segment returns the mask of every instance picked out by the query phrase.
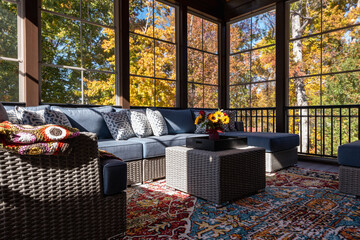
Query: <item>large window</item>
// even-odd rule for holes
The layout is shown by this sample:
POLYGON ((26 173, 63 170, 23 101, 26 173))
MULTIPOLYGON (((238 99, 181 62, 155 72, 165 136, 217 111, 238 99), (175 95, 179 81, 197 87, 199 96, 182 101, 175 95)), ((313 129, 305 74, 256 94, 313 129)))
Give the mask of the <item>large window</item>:
POLYGON ((176 8, 158 1, 150 0, 138 1, 132 0, 130 3, 130 37, 129 41, 130 49, 130 102, 132 106, 143 106, 172 107, 176 107, 176 84, 177 76, 176 51, 177 47, 176 24, 176 8))
POLYGON ((231 108, 266 107, 275 107, 275 90, 276 72, 275 65, 276 61, 275 42, 275 10, 271 10, 260 14, 242 19, 238 21, 229 24, 230 32, 229 73, 229 99, 231 108))
POLYGON ((289 104, 292 106, 327 105, 358 104, 360 100, 360 20, 360 6, 359 1, 351 0, 302 0, 290 4, 290 14, 289 79, 289 104))
POLYGON ((114 4, 113 0, 82 0, 78 1, 56 0, 43 0, 41 14, 41 76, 42 80, 41 85, 41 102, 54 103, 99 104, 106 105, 115 105, 115 47, 114 4))
POLYGON ((218 47, 218 24, 199 17, 189 13, 187 18, 188 36, 188 107, 201 108, 218 108, 218 95, 219 73, 218 68, 219 64, 218 47))
POLYGON ((6 1, 0 0, 0 86, 1 92, 0 97, 0 101, 13 102, 18 102, 20 89, 19 78, 22 75, 19 75, 22 57, 22 50, 21 52, 22 45, 20 44, 21 34, 21 21, 19 21, 18 13, 21 8, 20 6, 21 2, 19 1, 6 1))

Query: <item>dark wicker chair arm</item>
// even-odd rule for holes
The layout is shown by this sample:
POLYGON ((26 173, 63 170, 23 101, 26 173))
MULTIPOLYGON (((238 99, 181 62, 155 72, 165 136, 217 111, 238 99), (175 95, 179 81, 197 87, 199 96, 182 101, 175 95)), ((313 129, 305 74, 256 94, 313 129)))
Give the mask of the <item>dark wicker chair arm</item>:
POLYGON ((103 193, 98 154, 97 136, 92 133, 81 133, 79 137, 69 140, 72 150, 67 156, 48 156, 44 155, 34 156, 22 156, 0 149, 0 182, 1 186, 0 197, 0 239, 102 239, 123 232, 125 227, 125 201, 126 197, 125 193, 112 197, 105 197, 103 193))

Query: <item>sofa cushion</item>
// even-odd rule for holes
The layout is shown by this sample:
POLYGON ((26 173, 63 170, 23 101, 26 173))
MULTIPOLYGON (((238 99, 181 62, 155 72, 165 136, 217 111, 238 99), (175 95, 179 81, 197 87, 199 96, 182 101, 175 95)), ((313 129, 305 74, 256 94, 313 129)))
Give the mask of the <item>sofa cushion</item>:
POLYGON ((107 139, 112 138, 111 134, 108 129, 106 124, 101 114, 103 112, 112 112, 113 110, 111 106, 100 107, 90 108, 71 108, 59 107, 55 106, 50 108, 54 110, 59 110, 63 112, 67 117, 71 123, 72 127, 77 128, 81 131, 91 132, 96 133, 99 139, 107 139))
POLYGON ((126 189, 127 183, 127 167, 126 163, 121 161, 117 159, 111 159, 102 161, 101 160, 101 164, 103 168, 103 180, 104 194, 107 195, 111 195, 119 193, 126 189))
POLYGON ((171 146, 178 146, 185 145, 186 143, 186 139, 187 137, 208 136, 203 134, 199 134, 181 133, 183 134, 169 135, 157 136, 153 136, 145 138, 131 138, 127 141, 130 141, 140 143, 143 145, 143 158, 149 158, 163 156, 165 155, 165 148, 171 146))
POLYGON ((165 109, 159 109, 160 112, 164 118, 167 124, 169 134, 191 133, 194 133, 195 129, 195 126, 191 111, 190 109, 177 110, 165 109))
POLYGON ((104 119, 113 138, 113 139, 118 140, 125 140, 127 139, 135 136, 135 134, 131 126, 131 124, 128 117, 128 111, 126 110, 121 110, 123 111, 116 112, 102 113, 104 119))
POLYGON ((8 119, 8 115, 6 111, 6 110, 2 104, 1 102, 0 104, 0 122, 6 121, 10 120, 8 119))
POLYGON ((117 141, 112 139, 99 139, 98 144, 99 149, 107 151, 115 155, 120 158, 124 161, 136 160, 143 159, 143 145, 140 143, 135 142, 127 140, 121 140, 117 141))
POLYGON ((152 129, 155 136, 160 136, 169 134, 168 133, 168 129, 165 120, 161 114, 158 110, 154 110, 147 108, 146 111, 146 115, 148 119, 152 129))
POLYGON ((338 160, 339 164, 354 167, 360 167, 360 160, 359 162, 360 156, 360 141, 356 141, 346 144, 342 145, 338 147, 338 160))
POLYGON ((276 152, 290 149, 299 146, 299 137, 297 134, 281 133, 259 132, 227 132, 223 134, 226 136, 242 136, 247 137, 247 141, 249 146, 254 146, 261 147, 265 148, 267 152, 276 152))
POLYGON ((147 118, 146 114, 144 110, 130 110, 129 112, 128 110, 129 119, 131 123, 132 128, 137 137, 142 138, 147 137, 153 135, 152 129, 150 123, 147 118))

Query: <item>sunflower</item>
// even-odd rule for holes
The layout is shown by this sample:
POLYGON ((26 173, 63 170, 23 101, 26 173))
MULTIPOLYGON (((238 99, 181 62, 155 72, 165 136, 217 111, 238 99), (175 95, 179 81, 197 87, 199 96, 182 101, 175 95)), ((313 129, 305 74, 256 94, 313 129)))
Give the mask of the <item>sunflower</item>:
POLYGON ((223 117, 223 113, 221 111, 217 111, 213 114, 215 115, 217 119, 221 119, 223 117))
POLYGON ((217 118, 215 114, 209 114, 208 118, 211 122, 216 123, 217 123, 219 119, 217 118))
POLYGON ((229 117, 227 116, 223 116, 221 119, 222 123, 225 124, 229 124, 229 117))
POLYGON ((200 118, 201 120, 201 115, 199 116, 195 119, 195 125, 198 125, 200 118))

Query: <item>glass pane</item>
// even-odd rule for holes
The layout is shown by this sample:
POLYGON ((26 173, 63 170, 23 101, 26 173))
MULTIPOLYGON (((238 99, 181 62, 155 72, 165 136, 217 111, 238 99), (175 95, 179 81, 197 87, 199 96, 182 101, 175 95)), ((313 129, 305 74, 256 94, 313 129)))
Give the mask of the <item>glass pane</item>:
POLYGON ((251 68, 252 82, 263 81, 271 80, 275 80, 276 75, 276 69, 275 71, 276 63, 276 58, 275 47, 267 47, 269 48, 264 48, 257 50, 251 52, 251 68))
POLYGON ((191 82, 196 82, 203 83, 203 53, 200 52, 195 50, 189 49, 188 50, 188 81, 191 82))
POLYGON ((250 53, 244 53, 242 54, 238 54, 230 56, 230 64, 229 68, 230 74, 229 79, 230 77, 230 85, 232 85, 242 83, 250 82, 250 53))
POLYGON ((114 1, 112 0, 82 0, 82 19, 84 19, 93 22, 109 26, 113 26, 114 24, 113 17, 114 19, 114 1))
POLYGON ((129 11, 130 19, 130 24, 129 29, 132 33, 133 32, 153 37, 153 8, 154 4, 153 0, 147 0, 139 1, 135 0, 131 0, 129 1, 130 7, 130 13, 129 11))
POLYGON ((107 28, 98 27, 93 25, 87 24, 83 24, 83 65, 86 69, 90 69, 110 71, 115 71, 115 34, 114 30, 107 28))
POLYGON ((216 55, 205 53, 204 54, 204 83, 209 84, 218 85, 218 56, 216 55))
POLYGON ((218 108, 218 87, 216 86, 206 86, 205 84, 204 89, 204 108, 218 108))
POLYGON ((154 106, 155 102, 155 85, 154 80, 149 78, 135 77, 130 77, 130 102, 131 106, 154 106))
POLYGON ((100 73, 90 72, 85 72, 83 81, 84 81, 84 104, 103 105, 115 105, 115 75, 113 74, 100 73))
POLYGON ((203 20, 204 32, 203 46, 203 50, 206 51, 214 53, 218 53, 218 24, 205 20, 203 20))
POLYGON ((230 86, 229 99, 230 97, 230 108, 245 108, 250 107, 250 85, 241 85, 237 86, 230 86))
POLYGON ((304 38, 306 39, 292 41, 289 45, 289 76, 292 77, 304 76, 308 75, 319 74, 321 71, 321 38, 319 35, 318 37, 304 38))
POLYGON ((17 4, 10 3, 8 2, 0 1, 0 30, 1 28, 0 35, 0 56, 5 57, 18 58, 17 45, 17 4))
POLYGON ((203 32, 202 22, 202 18, 195 16, 191 14, 188 14, 187 20, 188 30, 188 46, 191 47, 202 50, 202 43, 203 35, 202 30, 203 32))
POLYGON ((152 39, 133 34, 131 34, 129 39, 130 43, 130 74, 138 75, 147 76, 153 77, 155 73, 154 72, 154 42, 152 39))
POLYGON ((176 82, 174 81, 156 80, 156 107, 176 107, 176 82))
POLYGON ((42 76, 41 91, 41 98, 42 102, 49 103, 62 103, 77 104, 81 104, 82 93, 81 86, 81 72, 75 70, 60 68, 42 67, 41 78, 42 76))
POLYGON ((0 60, 0 86, 1 92, 0 97, 0 101, 11 102, 18 102, 19 100, 19 63, 15 62, 4 61, 0 60))
POLYGON ((176 43, 175 42, 175 8, 165 4, 155 1, 155 20, 154 18, 155 24, 154 37, 160 39, 172 42, 176 43))
POLYGON ((355 70, 360 68, 359 54, 360 54, 359 42, 360 38, 360 27, 355 27, 357 28, 352 28, 338 31, 323 35, 323 54, 322 52, 323 60, 323 73, 338 72, 340 71, 355 70))
POLYGON ((343 1, 335 0, 328 0, 323 2, 324 6, 323 11, 323 31, 339 28, 360 23, 360 4, 358 0, 341 0, 343 1))
POLYGON ((230 25, 230 53, 233 53, 249 49, 251 48, 251 18, 250 18, 234 23, 230 25))
POLYGON ((252 48, 255 48, 272 44, 275 44, 275 16, 276 18, 275 10, 273 10, 268 12, 252 17, 252 48))
POLYGON ((307 104, 311 106, 316 105, 320 105, 320 77, 307 77, 305 78, 301 78, 291 79, 289 83, 289 102, 290 106, 304 106, 304 104, 307 104))
POLYGON ((188 84, 188 107, 191 108, 203 108, 204 106, 203 102, 204 86, 200 84, 194 84, 190 83, 192 84, 188 84))
POLYGON ((318 0, 314 1, 302 0, 296 1, 298 2, 291 3, 290 8, 290 39, 298 38, 304 36, 321 32, 321 1, 318 0))
POLYGON ((75 0, 71 1, 67 0, 42 0, 42 5, 40 6, 44 9, 55 12, 59 13, 64 14, 75 17, 80 18, 80 0, 75 0))
POLYGON ((275 107, 275 81, 271 82, 254 84, 251 85, 251 107, 275 107))
POLYGON ((354 104, 354 103, 358 104, 360 101, 360 72, 356 72, 352 73, 338 74, 323 76, 322 83, 322 93, 323 91, 322 104, 325 105, 339 105, 354 104))
POLYGON ((59 65, 76 66, 81 67, 81 57, 80 30, 80 22, 67 19, 43 12, 41 14, 42 18, 41 37, 41 53, 43 63, 47 63, 59 65))
POLYGON ((165 42, 156 41, 156 57, 155 61, 156 77, 160 78, 176 80, 176 45, 172 44, 164 43, 165 42))

